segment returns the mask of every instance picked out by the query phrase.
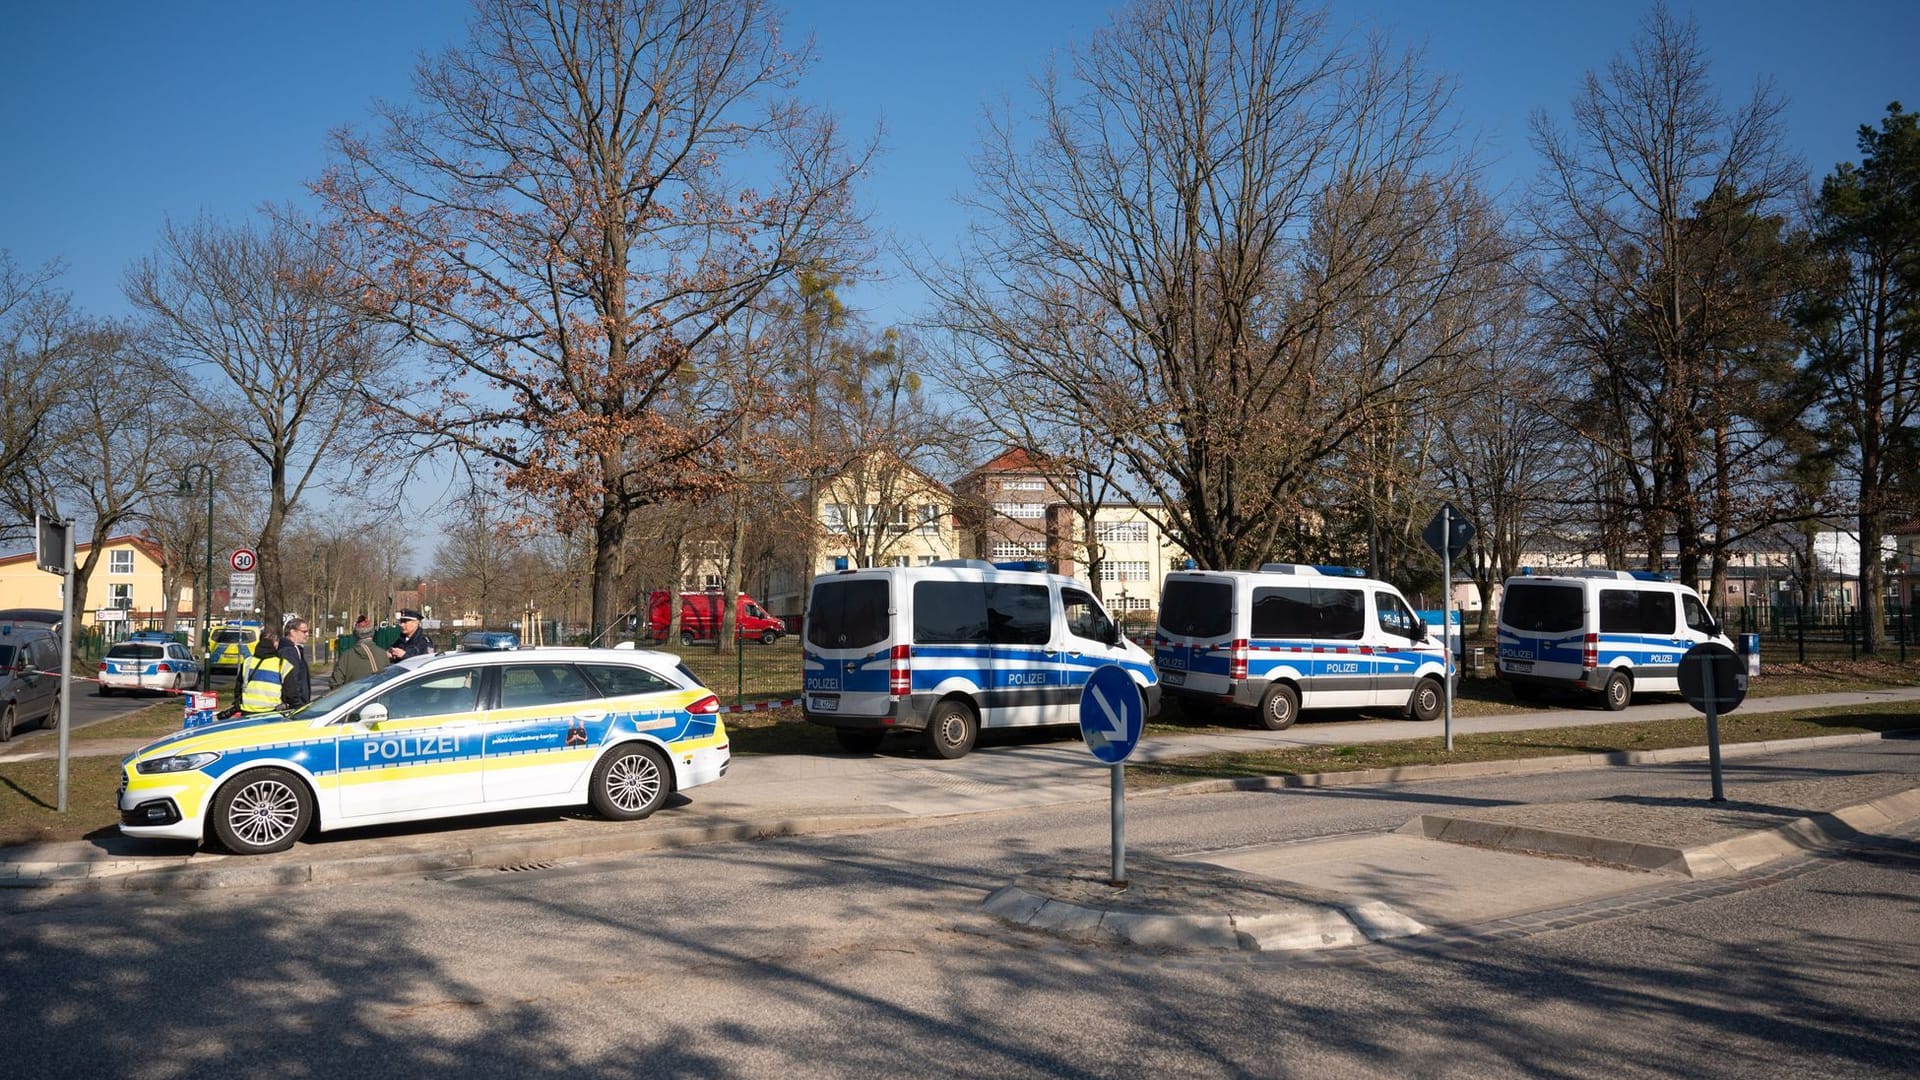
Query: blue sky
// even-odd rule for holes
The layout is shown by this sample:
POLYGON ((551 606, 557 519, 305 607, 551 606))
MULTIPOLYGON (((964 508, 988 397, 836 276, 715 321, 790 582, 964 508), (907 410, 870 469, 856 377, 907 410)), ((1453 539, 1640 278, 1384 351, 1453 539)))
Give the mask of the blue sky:
MULTIPOLYGON (((303 183, 323 168, 326 132, 343 123, 363 123, 371 99, 407 97, 414 57, 463 39, 467 0, 331 0, 323 5, 224 0, 92 0, 82 3, 17 3, 0 20, 0 147, 0 245, 29 267, 58 257, 69 265, 64 282, 84 307, 109 314, 126 310, 118 286, 127 265, 152 249, 165 216, 188 219, 202 210, 236 220, 264 203, 305 199, 303 183)), ((1098 0, 973 0, 967 4, 909 0, 801 0, 786 9, 790 35, 813 34, 820 59, 806 92, 836 108, 852 133, 886 122, 885 149, 864 192, 876 222, 910 247, 947 251, 965 224, 952 198, 971 185, 968 167, 985 106, 1026 105, 1026 80, 1106 21, 1112 5, 1098 0)), ((1672 8, 1698 19, 1716 76, 1729 100, 1744 99, 1759 76, 1771 75, 1788 100, 1788 139, 1818 175, 1855 156, 1854 131, 1898 97, 1919 108, 1911 49, 1920 38, 1920 1, 1836 0, 1826 3, 1716 0, 1672 8)), ((1519 183, 1533 172, 1525 122, 1533 110, 1563 111, 1581 76, 1626 46, 1647 8, 1637 4, 1377 0, 1338 7, 1335 25, 1378 29, 1426 49, 1428 66, 1458 79, 1458 115, 1496 160, 1490 175, 1497 183, 1519 183)), ((922 297, 897 275, 848 296, 883 320, 910 319, 922 297)))

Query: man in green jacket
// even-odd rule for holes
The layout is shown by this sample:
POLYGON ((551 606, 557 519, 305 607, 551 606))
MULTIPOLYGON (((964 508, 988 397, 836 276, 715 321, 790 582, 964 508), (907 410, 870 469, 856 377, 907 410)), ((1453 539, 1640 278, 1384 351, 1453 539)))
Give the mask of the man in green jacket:
POLYGON ((361 614, 353 626, 353 642, 343 650, 333 669, 330 679, 331 687, 337 688, 383 670, 388 664, 386 656, 373 642, 373 629, 367 617, 361 614))

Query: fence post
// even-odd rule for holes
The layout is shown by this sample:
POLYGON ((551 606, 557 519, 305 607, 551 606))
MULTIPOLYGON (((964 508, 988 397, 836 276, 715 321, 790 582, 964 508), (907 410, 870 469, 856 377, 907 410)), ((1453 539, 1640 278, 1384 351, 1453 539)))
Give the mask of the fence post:
POLYGON ((1806 661, 1806 609, 1796 604, 1798 649, 1798 662, 1804 665, 1806 661))
POLYGON ((1857 632, 1864 630, 1860 609, 1856 607, 1845 619, 1845 631, 1850 661, 1856 661, 1858 657, 1858 641, 1857 632))

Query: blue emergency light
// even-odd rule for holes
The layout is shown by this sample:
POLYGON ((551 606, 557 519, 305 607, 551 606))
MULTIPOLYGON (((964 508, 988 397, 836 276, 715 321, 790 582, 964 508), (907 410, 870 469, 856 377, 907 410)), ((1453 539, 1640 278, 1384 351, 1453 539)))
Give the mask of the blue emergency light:
POLYGON ((1011 560, 995 562, 993 566, 997 569, 1015 571, 1044 572, 1048 571, 1048 564, 1042 560, 1011 560))

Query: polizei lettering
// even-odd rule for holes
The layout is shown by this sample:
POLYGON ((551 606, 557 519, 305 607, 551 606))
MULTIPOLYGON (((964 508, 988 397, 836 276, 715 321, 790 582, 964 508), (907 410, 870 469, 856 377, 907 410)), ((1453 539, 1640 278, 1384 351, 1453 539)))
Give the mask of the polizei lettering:
POLYGON ((366 741, 363 745, 363 763, 378 760, 390 761, 459 754, 459 736, 450 734, 433 736, 401 736, 393 738, 366 741))

